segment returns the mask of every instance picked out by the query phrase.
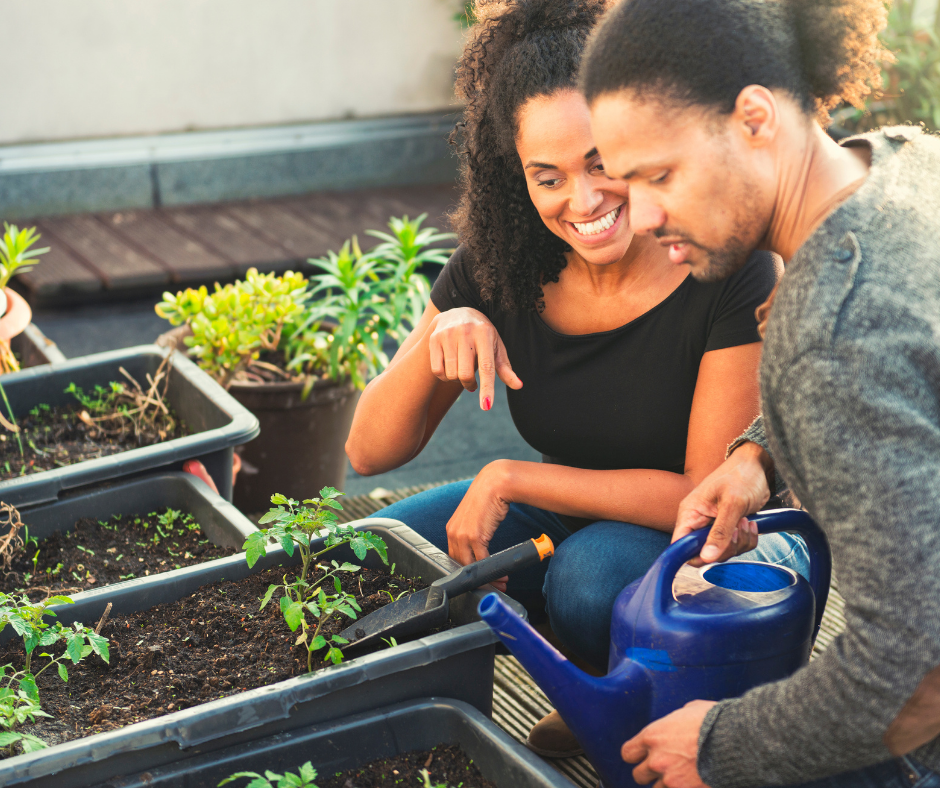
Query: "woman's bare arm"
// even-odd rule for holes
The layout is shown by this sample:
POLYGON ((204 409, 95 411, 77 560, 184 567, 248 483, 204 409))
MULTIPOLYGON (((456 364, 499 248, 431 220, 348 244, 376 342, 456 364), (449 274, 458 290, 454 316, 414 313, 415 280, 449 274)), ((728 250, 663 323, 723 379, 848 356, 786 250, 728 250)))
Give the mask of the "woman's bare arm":
POLYGON ((483 410, 492 408, 496 375, 512 388, 520 388, 522 384, 512 371, 504 346, 493 324, 480 311, 469 308, 458 308, 442 313, 430 302, 418 324, 385 370, 367 386, 357 407, 346 449, 354 470, 363 475, 372 475, 396 468, 409 461, 422 450, 462 390, 477 390, 476 371, 480 372, 480 403, 483 410))
POLYGON ((509 503, 524 503, 561 514, 598 520, 605 519, 635 523, 667 532, 673 531, 680 502, 706 476, 721 464, 727 447, 751 422, 759 410, 759 389, 757 372, 762 344, 751 344, 707 352, 700 365, 690 417, 684 474, 638 469, 598 471, 541 463, 500 460, 486 466, 477 477, 448 525, 450 555, 463 564, 488 555, 486 546, 499 523, 490 512, 497 512, 509 503))

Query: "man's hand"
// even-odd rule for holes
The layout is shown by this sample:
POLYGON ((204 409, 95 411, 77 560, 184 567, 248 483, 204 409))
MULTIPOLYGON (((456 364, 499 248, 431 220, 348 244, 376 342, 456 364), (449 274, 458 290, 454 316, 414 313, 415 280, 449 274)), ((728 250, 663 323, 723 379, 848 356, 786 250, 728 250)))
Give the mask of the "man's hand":
POLYGON ((726 461, 708 476, 680 503, 676 526, 672 539, 673 543, 693 531, 714 523, 700 555, 701 560, 690 563, 697 564, 726 560, 740 552, 739 544, 742 538, 746 541, 756 538, 756 527, 746 519, 745 515, 758 511, 770 498, 768 475, 773 473, 773 464, 768 454, 758 444, 746 443, 736 449, 726 461))
POLYGON ((698 739, 702 723, 707 713, 716 702, 696 700, 645 727, 642 731, 623 745, 621 755, 625 762, 640 764, 632 771, 635 781, 641 785, 655 782, 654 788, 709 788, 702 781, 697 769, 698 739))

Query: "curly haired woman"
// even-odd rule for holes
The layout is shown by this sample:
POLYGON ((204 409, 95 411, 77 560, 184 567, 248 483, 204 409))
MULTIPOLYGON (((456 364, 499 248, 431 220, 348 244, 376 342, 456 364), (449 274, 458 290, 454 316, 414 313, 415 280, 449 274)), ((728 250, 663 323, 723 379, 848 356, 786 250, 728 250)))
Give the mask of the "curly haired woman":
MULTIPOLYGON (((607 177, 591 136, 588 106, 575 83, 586 38, 609 4, 603 0, 521 0, 478 3, 476 23, 458 68, 457 91, 466 102, 463 130, 463 197, 454 220, 462 243, 436 282, 426 314, 385 371, 362 394, 346 449, 357 473, 380 474, 406 463, 420 452, 461 392, 478 390, 482 410, 493 407, 495 375, 507 384, 509 409, 522 437, 544 456, 542 463, 501 460, 489 464, 472 480, 443 486, 394 504, 379 514, 401 520, 464 565, 546 532, 558 547, 551 561, 495 583, 537 615, 544 603, 553 632, 574 654, 602 672, 607 666, 611 609, 620 590, 644 573, 669 542, 680 501, 723 460, 726 447, 757 415, 760 344, 754 313, 775 285, 778 270, 771 254, 756 254, 742 271, 722 284, 701 284, 672 262, 654 238, 634 236, 628 223, 628 189, 607 177)), ((557 755, 569 755, 579 747, 554 714, 529 735, 534 750, 557 755)), ((795 537, 762 538, 759 559, 806 570, 805 546, 795 537)), ((742 530, 737 543, 741 551, 755 546, 755 534, 742 530)))

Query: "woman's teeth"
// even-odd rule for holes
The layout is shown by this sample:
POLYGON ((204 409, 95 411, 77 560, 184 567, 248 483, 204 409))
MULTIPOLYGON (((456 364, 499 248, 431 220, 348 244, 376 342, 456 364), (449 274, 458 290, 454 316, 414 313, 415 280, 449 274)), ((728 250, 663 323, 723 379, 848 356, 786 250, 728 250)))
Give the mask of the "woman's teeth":
POLYGON ((571 222, 581 235, 590 235, 597 234, 611 227, 615 222, 622 206, 619 206, 607 214, 592 222, 584 223, 571 222))

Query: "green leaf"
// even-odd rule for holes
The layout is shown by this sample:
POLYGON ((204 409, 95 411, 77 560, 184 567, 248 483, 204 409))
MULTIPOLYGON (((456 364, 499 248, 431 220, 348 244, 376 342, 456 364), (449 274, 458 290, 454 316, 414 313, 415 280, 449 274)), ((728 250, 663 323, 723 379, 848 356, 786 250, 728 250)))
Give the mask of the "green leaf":
POLYGON ((275 591, 279 586, 276 584, 271 584, 268 588, 264 596, 263 596, 260 608, 263 610, 265 606, 269 603, 275 591))
POLYGON ((276 493, 271 496, 271 502, 276 505, 287 505, 289 499, 281 493, 276 493))
POLYGON ((19 689, 27 695, 27 697, 37 703, 39 702, 39 692, 38 687, 32 674, 26 674, 19 682, 19 689))
POLYGON ((292 556, 295 548, 295 543, 293 539, 290 535, 284 533, 278 535, 278 540, 282 547, 289 556, 292 556))
POLYGON ((21 743, 24 753, 28 753, 47 748, 49 745, 39 738, 30 734, 21 734, 21 743))
POLYGON ((362 568, 357 565, 345 562, 338 567, 339 571, 343 571, 354 572, 358 571, 362 568))
POLYGON ((340 664, 343 660, 343 654, 341 650, 337 647, 331 647, 328 651, 324 660, 325 661, 329 660, 333 662, 333 664, 340 664))
POLYGON ((251 782, 247 784, 244 788, 273 788, 272 784, 261 775, 255 772, 237 772, 223 780, 217 785, 220 787, 236 780, 244 778, 253 778, 251 782))
POLYGON ((328 486, 321 489, 320 494, 321 498, 324 499, 324 504, 327 499, 332 499, 345 494, 332 487, 328 486))
POLYGON ((348 644, 350 641, 338 635, 333 635, 331 638, 332 641, 342 645, 348 644))
POLYGON ((87 658, 93 651, 93 647, 90 645, 83 645, 81 649, 81 655, 82 659, 87 658))
POLYGON ((279 509, 270 510, 259 518, 259 524, 265 524, 277 520, 279 516, 283 511, 279 509))
POLYGON ((11 732, 0 732, 0 747, 7 747, 19 741, 23 735, 19 733, 11 732))
POLYGON ((312 783, 317 777, 317 770, 312 766, 312 762, 308 761, 299 768, 300 777, 307 783, 312 783))
POLYGON ((300 625, 304 618, 303 607, 299 602, 291 602, 283 612, 284 618, 291 631, 295 631, 300 625))
POLYGON ((92 632, 87 634, 88 639, 94 652, 100 656, 106 663, 109 663, 109 640, 106 638, 92 632))
POLYGON ((338 501, 331 499, 324 499, 322 503, 325 506, 338 510, 343 510, 342 505, 338 501))
POLYGON ((250 534, 243 545, 243 549, 246 553, 246 561, 251 569, 259 558, 266 555, 266 537, 265 533, 260 531, 250 534))
POLYGON ((64 664, 58 662, 57 667, 58 673, 60 677, 63 682, 68 682, 68 673, 66 668, 64 664))
POLYGON ((363 561, 368 551, 369 547, 366 541, 361 537, 356 537, 349 542, 350 546, 357 558, 363 561))
POLYGON ((65 604, 74 604, 74 601, 70 597, 62 595, 57 595, 45 600, 44 605, 47 607, 54 605, 65 604))
POLYGON ((323 635, 317 635, 313 640, 310 645, 310 650, 313 651, 318 650, 326 646, 327 642, 323 635))
POLYGON ((71 660, 76 664, 82 659, 82 653, 83 639, 77 635, 66 635, 67 647, 67 653, 71 660))

